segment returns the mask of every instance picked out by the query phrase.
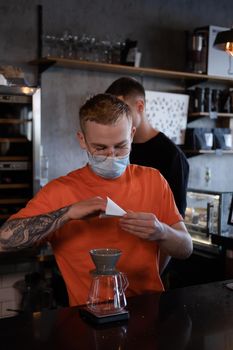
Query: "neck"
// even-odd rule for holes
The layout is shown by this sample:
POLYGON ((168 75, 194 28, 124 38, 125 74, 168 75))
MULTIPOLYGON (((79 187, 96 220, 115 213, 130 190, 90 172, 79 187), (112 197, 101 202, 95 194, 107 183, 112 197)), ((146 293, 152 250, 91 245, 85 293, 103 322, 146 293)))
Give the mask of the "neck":
POLYGON ((158 135, 159 131, 151 126, 149 122, 147 120, 143 120, 137 128, 134 136, 133 143, 143 143, 148 141, 154 137, 158 135))

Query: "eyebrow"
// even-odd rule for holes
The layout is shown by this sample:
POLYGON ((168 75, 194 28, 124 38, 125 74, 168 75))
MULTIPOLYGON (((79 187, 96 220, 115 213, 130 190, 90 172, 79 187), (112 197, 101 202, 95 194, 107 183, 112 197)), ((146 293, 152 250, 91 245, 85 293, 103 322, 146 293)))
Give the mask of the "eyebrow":
MULTIPOLYGON (((95 143, 91 143, 92 147, 97 147, 95 146, 104 147, 109 147, 109 146, 105 144, 95 143)), ((127 143, 128 143, 128 140, 124 140, 120 142, 112 146, 114 146, 114 147, 118 146, 122 146, 127 143)))

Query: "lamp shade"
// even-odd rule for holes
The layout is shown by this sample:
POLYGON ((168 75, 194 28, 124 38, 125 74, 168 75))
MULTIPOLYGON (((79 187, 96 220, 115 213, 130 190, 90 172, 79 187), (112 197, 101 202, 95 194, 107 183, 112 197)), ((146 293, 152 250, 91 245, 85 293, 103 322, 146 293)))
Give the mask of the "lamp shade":
POLYGON ((233 28, 230 29, 230 30, 219 32, 216 36, 214 43, 214 45, 217 49, 222 50, 224 50, 230 54, 233 55, 233 28))

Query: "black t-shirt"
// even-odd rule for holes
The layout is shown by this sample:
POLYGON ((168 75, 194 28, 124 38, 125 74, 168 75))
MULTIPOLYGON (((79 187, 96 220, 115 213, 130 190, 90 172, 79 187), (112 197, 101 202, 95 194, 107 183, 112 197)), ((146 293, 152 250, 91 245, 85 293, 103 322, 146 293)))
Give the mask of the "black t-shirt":
POLYGON ((165 178, 169 184, 174 196, 177 207, 183 218, 185 214, 186 204, 186 197, 188 180, 189 172, 189 165, 187 160, 184 154, 180 148, 169 139, 166 135, 161 132, 153 138, 148 141, 144 143, 132 143, 132 149, 130 155, 130 163, 135 164, 152 167, 158 169, 165 178))

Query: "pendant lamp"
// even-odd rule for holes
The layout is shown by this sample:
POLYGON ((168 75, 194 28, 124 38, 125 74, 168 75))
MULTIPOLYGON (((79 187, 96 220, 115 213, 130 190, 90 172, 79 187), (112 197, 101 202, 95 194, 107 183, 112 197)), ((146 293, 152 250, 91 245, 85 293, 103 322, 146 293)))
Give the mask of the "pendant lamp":
POLYGON ((214 42, 214 46, 218 49, 220 50, 224 50, 229 54, 232 56, 233 56, 233 28, 229 29, 231 30, 223 31, 219 32, 216 37, 214 42))

